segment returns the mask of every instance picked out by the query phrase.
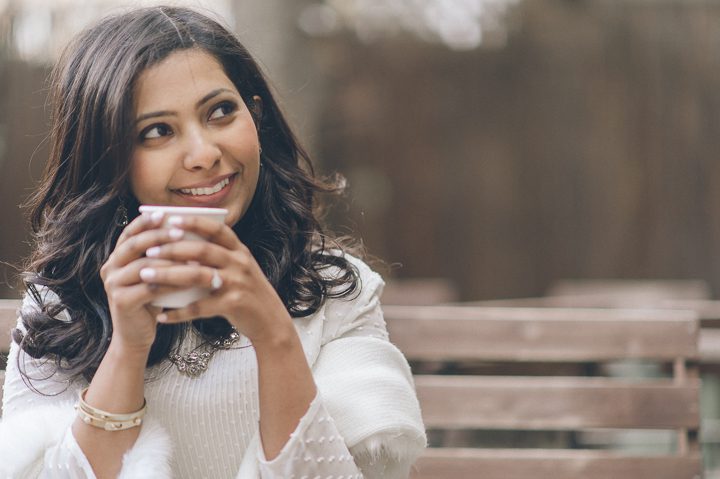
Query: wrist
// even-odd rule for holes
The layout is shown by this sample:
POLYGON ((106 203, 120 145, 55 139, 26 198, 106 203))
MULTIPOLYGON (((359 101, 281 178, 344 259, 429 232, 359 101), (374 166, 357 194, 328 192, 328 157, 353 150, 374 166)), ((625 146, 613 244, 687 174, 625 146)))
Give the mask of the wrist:
POLYGON ((255 350, 259 352, 265 352, 286 351, 296 345, 300 347, 300 341, 295 328, 291 320, 279 322, 261 333, 250 339, 255 350))
POLYGON ((144 380, 149 348, 139 348, 121 341, 114 336, 104 357, 91 381, 84 399, 90 406, 113 413, 126 413, 139 410, 144 400, 144 380))
POLYGON ((150 351, 150 346, 141 346, 129 344, 118 338, 113 337, 106 353, 106 357, 112 358, 116 358, 129 365, 135 364, 142 365, 143 369, 144 369, 148 359, 150 351))

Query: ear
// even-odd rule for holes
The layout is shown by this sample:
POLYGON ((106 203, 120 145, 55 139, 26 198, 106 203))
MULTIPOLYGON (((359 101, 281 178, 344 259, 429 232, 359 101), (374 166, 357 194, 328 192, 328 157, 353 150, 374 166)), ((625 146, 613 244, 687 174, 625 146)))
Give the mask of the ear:
POLYGON ((257 129, 259 130, 262 118, 263 108, 263 104, 262 99, 259 95, 254 95, 250 102, 249 108, 253 117, 257 129))

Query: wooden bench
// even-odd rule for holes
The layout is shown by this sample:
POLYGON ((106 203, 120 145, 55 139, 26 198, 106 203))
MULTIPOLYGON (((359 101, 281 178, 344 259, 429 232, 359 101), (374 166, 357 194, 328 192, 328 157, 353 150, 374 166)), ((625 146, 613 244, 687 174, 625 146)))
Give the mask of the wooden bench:
POLYGON ((412 478, 555 479, 673 479, 702 477, 702 462, 698 444, 700 386, 695 362, 698 356, 698 317, 690 311, 615 310, 532 308, 498 308, 455 306, 385 306, 384 310, 391 338, 415 366, 423 361, 472 364, 475 374, 455 375, 414 375, 426 427, 430 430, 453 430, 496 431, 581 431, 646 430, 671 431, 677 445, 669 452, 642 452, 578 447, 569 444, 562 448, 490 448, 474 443, 428 448, 417 463, 412 478), (520 365, 573 363, 600 364, 620 360, 656 361, 670 366, 665 378, 616 378, 592 376, 582 377, 555 375, 551 366, 543 376, 527 376, 521 370, 520 365), (499 364, 492 376, 478 373, 486 363, 499 364))
POLYGON ((20 300, 0 299, 0 357, 0 384, 0 406, 2 403, 2 385, 4 382, 4 365, 11 341, 11 330, 16 326, 16 312, 20 305, 20 300))
POLYGON ((710 299, 710 287, 705 281, 689 279, 663 279, 659 280, 643 279, 565 279, 554 282, 548 289, 546 296, 567 296, 591 298, 596 297, 644 301, 669 299, 690 300, 710 299))
POLYGON ((709 288, 701 281, 631 281, 619 280, 610 282, 579 281, 564 281, 550 288, 551 295, 543 297, 486 301, 467 304, 502 307, 585 307, 608 308, 652 308, 686 310, 694 311, 698 315, 701 326, 699 340, 700 373, 703 380, 701 422, 701 443, 706 469, 705 476, 720 479, 720 421, 717 406, 720 402, 720 301, 707 299, 709 288))

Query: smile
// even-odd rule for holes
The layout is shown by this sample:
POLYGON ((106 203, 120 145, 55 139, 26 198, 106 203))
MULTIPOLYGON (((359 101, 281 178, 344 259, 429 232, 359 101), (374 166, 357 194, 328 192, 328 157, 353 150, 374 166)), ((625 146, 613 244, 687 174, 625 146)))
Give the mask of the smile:
POLYGON ((205 196, 214 194, 222 190, 226 186, 230 183, 230 177, 229 177, 222 180, 212 187, 198 188, 179 189, 180 192, 184 194, 189 194, 195 196, 205 196))

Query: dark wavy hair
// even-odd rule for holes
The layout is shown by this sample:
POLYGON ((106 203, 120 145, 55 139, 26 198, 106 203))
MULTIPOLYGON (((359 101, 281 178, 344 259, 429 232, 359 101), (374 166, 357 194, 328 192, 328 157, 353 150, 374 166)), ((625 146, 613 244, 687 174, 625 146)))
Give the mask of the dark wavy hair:
MULTIPOLYGON (((359 274, 344 254, 345 246, 325 234, 318 218, 317 193, 340 193, 343 179, 323 180, 316 178, 309 158, 288 126, 257 64, 235 36, 216 21, 192 9, 161 6, 144 8, 105 18, 76 37, 61 56, 50 77, 51 130, 50 137, 51 152, 40 186, 28 203, 35 248, 27 263, 24 281, 30 295, 40 307, 21 311, 25 334, 17 328, 12 335, 23 351, 35 358, 45 358, 72 379, 92 379, 108 347, 113 332, 108 303, 99 271, 113 250, 122 228, 116 224, 119 205, 125 204, 132 220, 137 214, 138 202, 129 188, 129 161, 134 143, 133 120, 133 94, 138 75, 180 49, 198 49, 216 57, 252 112, 254 94, 262 98, 262 115, 256 115, 263 159, 255 195, 245 215, 232 229, 246 243, 293 318, 314 314, 328 298, 349 296, 359 289, 359 274), (56 320, 65 309, 73 321, 56 320), (49 299, 42 290, 52 290, 59 299, 49 299)), ((160 325, 148 359, 148 367, 162 362, 182 340, 188 325, 160 325)), ((210 340, 228 334, 231 325, 219 317, 194 321, 191 326, 210 340)))

